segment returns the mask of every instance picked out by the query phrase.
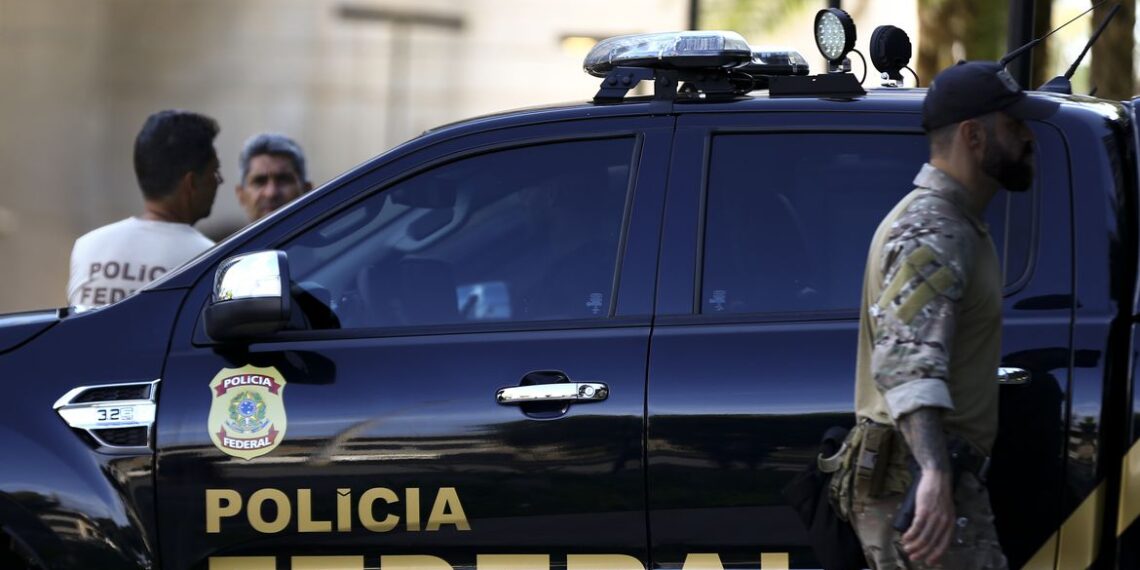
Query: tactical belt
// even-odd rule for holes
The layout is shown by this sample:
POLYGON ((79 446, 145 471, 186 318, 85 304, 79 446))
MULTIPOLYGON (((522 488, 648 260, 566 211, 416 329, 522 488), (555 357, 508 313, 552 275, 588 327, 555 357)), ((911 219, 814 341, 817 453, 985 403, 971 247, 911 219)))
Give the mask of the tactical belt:
POLYGON ((951 440, 948 450, 951 456, 951 464, 956 466, 962 471, 968 472, 976 476, 978 480, 984 482, 988 474, 991 462, 990 457, 983 454, 963 439, 959 437, 950 436, 951 440))

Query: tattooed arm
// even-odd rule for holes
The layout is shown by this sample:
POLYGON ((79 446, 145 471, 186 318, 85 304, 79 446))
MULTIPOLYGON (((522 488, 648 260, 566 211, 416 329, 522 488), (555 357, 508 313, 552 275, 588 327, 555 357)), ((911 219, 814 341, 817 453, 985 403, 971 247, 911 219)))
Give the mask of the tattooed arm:
POLYGON ((900 219, 882 250, 883 289, 878 300, 869 309, 872 332, 871 370, 876 386, 883 395, 889 413, 922 469, 922 476, 916 487, 915 520, 902 538, 902 546, 911 560, 934 563, 943 555, 953 535, 954 514, 952 479, 941 413, 955 408, 949 385, 950 353, 954 338, 958 303, 963 297, 973 255, 969 240, 959 238, 973 231, 965 221, 932 216, 935 204, 923 204, 920 197, 900 219))
POLYGON ((953 500, 953 478, 939 408, 922 407, 898 419, 897 426, 903 435, 922 471, 916 494, 916 507, 914 521, 902 538, 902 545, 909 559, 934 564, 949 546, 953 534, 955 515, 953 500))
POLYGON ((950 466, 946 440, 943 430, 939 408, 923 407, 899 419, 898 426, 909 446, 913 455, 923 471, 950 472, 950 466))

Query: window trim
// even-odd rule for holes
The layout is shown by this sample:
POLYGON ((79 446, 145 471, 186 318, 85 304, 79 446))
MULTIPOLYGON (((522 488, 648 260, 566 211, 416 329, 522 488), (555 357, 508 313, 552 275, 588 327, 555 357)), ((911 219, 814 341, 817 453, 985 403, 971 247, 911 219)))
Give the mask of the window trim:
POLYGON ((395 338, 433 336, 522 333, 527 332, 551 332, 593 329, 629 329, 649 327, 648 317, 636 316, 624 316, 604 319, 579 319, 532 321, 478 321, 469 323, 390 327, 364 327, 349 329, 331 329, 295 331, 280 331, 269 336, 251 340, 250 345, 292 342, 338 340, 395 338))
POLYGON ((1003 284, 1003 298, 1008 298, 1025 288, 1031 280, 1036 266, 1038 253, 1040 245, 1040 211, 1045 182, 1044 178, 1035 176, 1030 192, 1028 243, 1016 246, 1025 250, 1025 262, 1020 275, 1011 282, 1007 273, 1010 247, 1011 223, 1013 195, 1006 190, 1005 194, 1006 206, 1004 226, 1005 235, 1003 239, 1002 264, 1002 270, 1007 282, 1003 284))
POLYGON ((858 322, 860 313, 857 309, 842 309, 807 311, 793 311, 736 313, 716 315, 697 313, 685 315, 667 315, 656 317, 655 326, 688 326, 750 324, 824 323, 831 322, 858 322))

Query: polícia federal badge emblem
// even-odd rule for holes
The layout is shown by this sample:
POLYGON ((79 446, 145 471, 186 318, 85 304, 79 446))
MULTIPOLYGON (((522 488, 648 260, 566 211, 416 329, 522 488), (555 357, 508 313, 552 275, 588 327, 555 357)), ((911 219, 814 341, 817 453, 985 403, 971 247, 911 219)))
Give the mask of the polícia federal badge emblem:
POLYGON ((268 453, 277 447, 285 436, 287 420, 283 399, 283 392, 286 382, 276 368, 247 366, 239 368, 223 368, 209 384, 212 400, 208 419, 208 428, 211 439, 217 448, 226 454, 248 460, 268 453))

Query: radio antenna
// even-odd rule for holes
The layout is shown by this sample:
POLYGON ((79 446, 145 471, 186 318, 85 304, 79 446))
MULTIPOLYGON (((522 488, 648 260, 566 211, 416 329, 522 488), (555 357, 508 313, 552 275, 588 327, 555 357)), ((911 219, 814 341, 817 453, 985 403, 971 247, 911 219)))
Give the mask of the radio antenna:
POLYGON ((1003 67, 1027 51, 1033 48, 1050 36, 1099 7, 1105 4, 1108 0, 1102 0, 1077 16, 1073 18, 1042 36, 1031 41, 1019 47, 1002 57, 998 62, 1003 67))
POLYGON ((1120 9, 1122 7, 1117 2, 1099 25, 1090 38, 1079 55, 1064 74, 1053 78, 1039 88, 1040 91, 1068 94, 1072 94, 1072 86, 1070 80, 1075 73, 1079 65, 1093 45, 1105 30, 1107 26, 1120 9))

